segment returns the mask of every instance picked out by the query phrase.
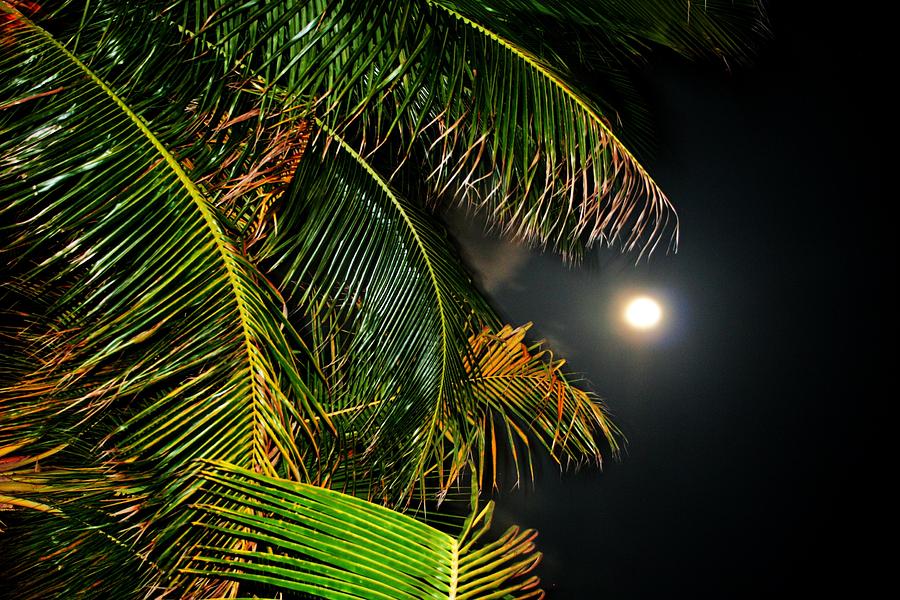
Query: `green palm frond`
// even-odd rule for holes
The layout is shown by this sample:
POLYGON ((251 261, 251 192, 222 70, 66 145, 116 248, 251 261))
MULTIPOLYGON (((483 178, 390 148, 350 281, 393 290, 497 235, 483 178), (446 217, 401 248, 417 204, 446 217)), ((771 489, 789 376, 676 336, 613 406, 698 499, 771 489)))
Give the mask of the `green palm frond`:
MULTIPOLYGON (((6 578, 28 583, 18 588, 16 597, 29 600, 68 596, 129 598, 144 586, 150 586, 160 579, 161 569, 131 541, 145 527, 135 506, 128 480, 108 468, 86 466, 85 445, 77 441, 70 445, 62 445, 32 456, 20 454, 25 444, 0 448, 0 511, 10 506, 29 509, 17 512, 5 523, 9 528, 5 535, 15 537, 17 543, 6 545, 0 559, 0 568, 6 578), (61 468, 53 463, 68 464, 61 468), (121 577, 125 569, 129 577, 121 577)), ((0 512, 0 518, 6 521, 4 513, 0 512)))
POLYGON ((229 543, 199 548, 193 562, 184 572, 210 578, 226 578, 257 586, 255 594, 274 597, 278 593, 306 593, 329 599, 438 599, 541 598, 537 578, 529 574, 540 558, 533 545, 534 532, 512 528, 491 543, 476 544, 490 525, 490 506, 473 516, 458 539, 399 513, 327 489, 270 478, 223 463, 212 463, 202 474, 210 495, 239 499, 247 510, 227 510, 215 505, 195 504, 198 525, 222 534, 229 543))
POLYGON ((306 480, 322 425, 328 425, 303 362, 301 341, 284 314, 279 293, 230 239, 220 213, 171 150, 183 141, 184 116, 173 123, 154 110, 152 126, 106 81, 47 32, 2 3, 4 48, 0 60, 0 167, 2 244, 10 285, 3 293, 20 307, 12 324, 18 357, 15 370, 6 371, 0 397, 0 445, 34 454, 53 444, 86 441, 89 447, 68 453, 39 486, 10 482, 9 504, 47 509, 28 529, 36 557, 52 553, 40 543, 64 538, 79 550, 65 555, 70 569, 63 578, 39 565, 44 592, 98 588, 119 597, 123 588, 168 584, 167 567, 180 561, 183 550, 171 540, 189 545, 205 539, 200 532, 187 530, 172 501, 190 492, 198 483, 191 475, 195 457, 221 458, 275 475, 306 480), (115 572, 127 557, 163 564, 124 585, 115 572), (99 495, 78 493, 76 484, 87 467, 96 477, 92 487, 107 492, 99 495), (111 488, 100 484, 107 476, 116 479, 111 488))
POLYGON ((495 319, 461 266, 444 229, 419 206, 397 193, 370 164, 332 131, 311 146, 296 175, 292 189, 279 220, 279 231, 268 238, 262 255, 281 281, 292 303, 305 308, 319 322, 329 321, 334 329, 319 337, 330 340, 344 330, 350 333, 344 353, 349 358, 342 368, 330 410, 346 413, 357 444, 370 454, 380 476, 396 478, 387 484, 391 496, 408 493, 411 485, 436 462, 443 462, 437 442, 442 427, 450 430, 469 426, 458 418, 470 401, 465 388, 469 331, 495 319))
POLYGON ((501 1, 492 3, 434 0, 403 3, 338 1, 244 3, 223 0, 209 5, 186 2, 168 13, 224 56, 224 64, 238 66, 304 101, 321 119, 344 136, 344 126, 354 121, 359 125, 353 146, 380 145, 390 139, 430 164, 432 189, 439 195, 478 209, 508 235, 576 257, 594 243, 619 244, 624 248, 651 251, 658 242, 677 235, 677 218, 663 192, 612 129, 615 115, 604 114, 600 104, 573 85, 565 57, 552 52, 539 33, 558 25, 576 26, 597 48, 610 48, 608 59, 612 64, 626 55, 640 56, 651 45, 667 46, 688 55, 704 54, 739 55, 747 39, 737 27, 761 13, 755 2, 670 3, 578 2, 564 6, 546 2, 501 1), (546 27, 522 28, 520 22, 538 15, 549 23, 546 27))
POLYGON ((46 326, 31 342, 38 364, 25 384, 4 391, 3 422, 16 421, 18 413, 44 405, 48 414, 84 411, 86 406, 126 404, 133 410, 113 434, 120 456, 157 460, 173 469, 200 455, 297 476, 303 463, 295 435, 302 431, 310 443, 314 437, 311 425, 322 413, 299 374, 292 340, 297 336, 284 317, 278 293, 228 239, 217 212, 161 138, 109 85, 50 35, 4 5, 4 13, 14 15, 4 26, 4 40, 12 39, 15 47, 0 57, 0 120, 0 163, 5 254, 11 270, 33 284, 61 287, 64 291, 45 311, 46 326))
POLYGON ((664 193, 613 132, 610 119, 583 93, 573 87, 561 66, 543 59, 513 37, 510 30, 514 25, 486 7, 472 3, 460 8, 449 2, 432 2, 431 7, 447 32, 441 48, 448 70, 436 81, 430 128, 423 132, 432 151, 441 161, 431 161, 430 177, 440 192, 479 211, 507 235, 575 257, 594 243, 620 244, 624 249, 652 249, 661 238, 677 231, 677 219, 664 193))
POLYGON ((361 115, 365 109, 381 100, 383 94, 409 75, 409 70, 427 46, 428 36, 420 37, 421 9, 414 3, 377 0, 362 2, 355 0, 245 1, 221 0, 199 2, 188 0, 169 4, 163 16, 199 42, 193 51, 203 53, 208 47, 215 50, 225 72, 238 69, 275 87, 337 130, 361 115))
MULTIPOLYGON (((573 87, 560 60, 545 60, 514 34, 515 24, 505 17, 504 6, 492 9, 479 3, 417 2, 342 2, 258 3, 221 2, 198 7, 188 2, 168 13, 222 55, 224 64, 241 68, 305 103, 322 121, 344 136, 347 123, 359 124, 350 141, 356 147, 381 144, 390 139, 430 164, 433 193, 478 208, 509 235, 576 257, 592 243, 619 243, 625 248, 651 250, 662 238, 677 231, 677 219, 665 195, 612 130, 611 121, 589 97, 573 87)), ((509 3, 509 11, 528 12, 529 3, 509 3)))
POLYGON ((629 58, 640 58, 655 46, 668 48, 690 58, 719 57, 730 60, 743 61, 752 51, 755 43, 768 34, 764 6, 759 0, 643 0, 639 2, 618 0, 571 0, 563 4, 551 1, 492 0, 488 5, 470 0, 439 0, 467 14, 478 14, 503 29, 505 35, 540 46, 539 36, 551 36, 544 42, 547 52, 558 53, 565 42, 554 35, 554 29, 567 28, 582 42, 591 40, 590 47, 585 48, 592 58, 610 63, 629 58), (516 26, 525 20, 532 26, 525 28, 516 26))
MULTIPOLYGON (((485 182, 475 184, 468 204, 479 207, 497 229, 543 247, 549 246, 577 257, 591 243, 617 243, 624 249, 652 250, 656 242, 677 244, 677 218, 643 167, 633 157, 652 126, 631 81, 632 64, 643 62, 655 49, 663 47, 693 58, 717 57, 741 62, 766 32, 764 14, 756 0, 698 2, 690 0, 643 0, 636 2, 577 0, 571 2, 498 0, 487 3, 467 0, 434 0, 448 15, 463 16, 474 31, 464 32, 466 48, 458 49, 460 34, 448 36, 448 49, 456 47, 453 66, 466 58, 474 74, 463 72, 444 80, 455 89, 444 93, 468 100, 473 110, 461 123, 439 114, 448 123, 470 135, 466 144, 457 148, 482 150, 479 137, 470 127, 486 134, 484 152, 490 152, 490 161, 483 159, 478 169, 458 164, 458 175, 447 191, 459 190, 467 175, 473 183, 490 172, 489 188, 516 193, 532 192, 527 202, 512 199, 523 212, 536 207, 542 194, 549 194, 547 216, 559 219, 556 232, 527 213, 518 215, 506 207, 502 197, 485 199, 485 182), (595 177, 607 173, 614 189, 629 174, 634 175, 634 189, 620 197, 628 205, 651 212, 647 222, 615 212, 616 200, 595 177), (581 127, 600 128, 599 138, 610 143, 608 149, 577 145, 581 127), (565 223, 568 217, 573 225, 589 211, 597 210, 595 219, 574 230, 565 223), (552 234, 568 234, 580 235, 580 239, 561 240, 552 234), (510 148, 511 143, 522 145, 517 151, 510 148), (565 167, 551 172, 547 167, 565 167)), ((451 106, 444 100, 435 110, 451 106)))

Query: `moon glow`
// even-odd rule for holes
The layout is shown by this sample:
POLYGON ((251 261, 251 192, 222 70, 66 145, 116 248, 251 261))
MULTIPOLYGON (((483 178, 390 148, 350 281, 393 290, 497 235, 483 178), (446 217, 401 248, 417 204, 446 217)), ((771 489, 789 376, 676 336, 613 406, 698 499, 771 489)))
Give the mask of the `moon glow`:
POLYGON ((625 321, 633 328, 641 330, 647 330, 656 327, 660 322, 662 318, 662 309, 659 303, 650 297, 643 296, 632 299, 627 305, 624 312, 625 321))

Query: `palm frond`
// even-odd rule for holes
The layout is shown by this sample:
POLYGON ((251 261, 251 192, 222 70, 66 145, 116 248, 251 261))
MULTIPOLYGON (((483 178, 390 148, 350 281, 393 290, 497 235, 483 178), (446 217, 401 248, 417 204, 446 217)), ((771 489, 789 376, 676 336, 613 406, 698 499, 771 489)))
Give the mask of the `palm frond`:
POLYGON ((763 3, 758 0, 647 0, 636 1, 610 0, 572 0, 564 4, 548 1, 493 0, 489 5, 468 0, 439 0, 466 14, 477 14, 490 21, 506 35, 534 46, 541 46, 539 36, 550 36, 546 48, 549 52, 559 52, 566 44, 553 33, 564 29, 581 41, 592 58, 610 63, 625 59, 643 59, 654 46, 667 48, 690 58, 716 57, 730 61, 744 61, 752 52, 755 45, 768 34, 767 20, 763 3), (517 25, 525 20, 532 26, 525 29, 517 25))
POLYGON ((472 517, 462 535, 457 539, 404 515, 327 489, 270 478, 223 463, 210 463, 203 473, 210 494, 226 499, 238 499, 248 510, 231 510, 215 504, 196 504, 197 525, 222 534, 229 543, 200 548, 185 573, 236 580, 256 587, 255 594, 304 593, 330 599, 398 599, 445 598, 449 599, 542 598, 536 577, 528 575, 541 557, 534 550, 534 532, 512 528, 491 543, 476 544, 490 525, 491 505, 472 517))
POLYGON ((332 5, 319 1, 263 4, 224 2, 198 8, 189 2, 171 10, 172 17, 222 55, 224 63, 259 77, 317 112, 318 118, 359 148, 392 140, 428 163, 434 193, 475 207, 509 235, 577 257, 585 247, 600 242, 647 250, 677 229, 677 220, 667 199, 643 167, 612 131, 611 122, 593 101, 575 89, 560 62, 546 61, 499 26, 502 14, 473 3, 459 7, 447 2, 363 3, 341 0, 332 5), (353 137, 344 129, 349 122, 359 125, 353 137))
POLYGON ((130 482, 108 468, 83 466, 90 463, 88 446, 75 440, 71 445, 62 445, 36 455, 22 455, 23 444, 0 449, 0 512, 6 507, 25 508, 10 515, 0 567, 8 582, 18 582, 17 597, 28 600, 62 596, 127 598, 135 596, 143 586, 149 586, 160 579, 161 569, 132 543, 135 533, 144 528, 130 492, 130 482), (126 568, 129 576, 120 576, 126 568))
POLYGON ((450 2, 434 2, 430 4, 446 32, 441 50, 448 68, 435 83, 431 132, 424 132, 430 143, 430 154, 441 158, 432 162, 430 176, 439 190, 455 202, 463 202, 484 214, 507 235, 575 257, 594 243, 619 244, 625 249, 652 249, 659 240, 677 231, 677 220, 667 198, 642 166, 612 131, 611 123, 594 102, 573 87, 565 73, 518 42, 495 24, 500 20, 489 8, 467 3, 462 11, 450 2))
MULTIPOLYGON (((91 445, 71 460, 119 479, 104 498, 75 495, 63 469, 53 487, 18 488, 17 503, 53 511, 35 525, 44 535, 35 540, 67 539, 80 549, 67 558, 72 569, 62 580, 47 572, 47 588, 91 589, 85 577, 96 577, 97 593, 120 593, 108 540, 127 551, 124 555, 150 557, 161 566, 133 585, 172 585, 167 571, 182 558, 182 546, 211 539, 193 538, 173 499, 189 495, 198 483, 191 475, 194 457, 225 458, 236 464, 295 479, 315 478, 305 470, 314 460, 319 430, 329 422, 309 384, 300 339, 285 315, 282 297, 229 237, 223 217, 172 150, 191 138, 191 115, 156 110, 139 101, 134 105, 49 33, 2 2, 4 44, 0 56, 0 208, 0 249, 7 261, 7 299, 13 295, 19 319, 11 325, 17 343, 15 368, 4 374, 4 387, 0 392, 0 444, 37 454, 50 445, 84 440, 91 445), (113 507, 132 519, 125 523, 111 512, 113 507), (138 108, 146 108, 154 119, 149 123, 138 108)), ((97 32, 80 38, 85 46, 97 32)))
MULTIPOLYGON (((469 381, 475 401, 471 418, 479 423, 478 436, 473 442, 482 463, 487 459, 495 470, 498 461, 497 436, 501 436, 510 451, 517 477, 521 478, 520 463, 524 461, 533 480, 531 465, 533 446, 542 446, 559 464, 580 463, 591 460, 601 465, 604 445, 614 453, 619 449, 620 432, 610 421, 604 406, 591 394, 573 385, 562 371, 565 360, 553 360, 551 353, 539 342, 529 346, 523 342, 531 324, 516 328, 507 325, 495 333, 486 328, 470 340, 474 360, 469 381)), ((483 480, 487 470, 483 465, 478 471, 483 480)), ((496 487, 496 470, 490 481, 496 487)))
POLYGON ((0 569, 22 579, 25 598, 286 595, 332 598, 539 598, 532 533, 512 530, 480 546, 489 524, 490 506, 464 520, 412 518, 450 496, 476 503, 502 437, 519 468, 541 446, 562 464, 599 459, 604 442, 615 453, 618 435, 597 399, 577 389, 542 345, 524 343, 527 328, 502 327, 471 281, 441 222, 428 210, 448 201, 480 210, 510 235, 575 257, 593 243, 615 243, 647 252, 678 228, 667 199, 620 139, 605 104, 576 89, 568 65, 580 42, 558 53, 542 26, 526 32, 517 22, 535 15, 594 44, 603 60, 626 61, 656 44, 687 54, 733 55, 744 43, 730 21, 754 2, 665 3, 513 1, 389 0, 71 0, 43 3, 0 0, 0 253, 5 264, 0 300, 0 510, 13 513, 8 533, 16 546, 0 569), (415 161, 426 167, 429 190, 418 189, 408 176, 415 161))
POLYGON ((749 62, 754 50, 767 35, 765 12, 758 0, 731 0, 704 2, 689 0, 646 0, 621 2, 617 0, 574 0, 563 3, 552 1, 495 0, 487 4, 465 0, 446 0, 445 4, 483 24, 518 46, 541 58, 550 68, 563 76, 571 88, 583 91, 595 104, 596 112, 608 122, 616 136, 636 156, 647 156, 652 148, 652 121, 643 100, 634 85, 635 66, 639 67, 660 49, 674 51, 692 59, 720 59, 727 65, 749 62))
POLYGON ((300 376, 292 342, 297 336, 283 315, 279 294, 226 236, 219 215, 160 136, 95 72, 46 32, 3 3, 0 8, 13 18, 4 25, 4 35, 15 43, 0 56, 0 120, 0 187, 6 200, 0 210, 5 226, 3 251, 11 270, 33 284, 59 287, 64 291, 43 313, 48 325, 31 342, 38 365, 24 383, 4 391, 3 421, 16 421, 20 413, 42 405, 50 415, 126 403, 133 411, 113 434, 120 456, 154 460, 175 470, 197 456, 216 457, 298 476, 303 462, 295 434, 303 430, 310 443, 315 438, 310 424, 323 415, 300 376))
POLYGON ((415 3, 380 0, 361 2, 354 0, 318 0, 250 2, 220 0, 199 2, 188 0, 167 6, 164 16, 198 41, 193 51, 201 53, 211 47, 220 58, 225 72, 238 69, 278 89, 337 130, 358 117, 371 104, 377 103, 385 92, 407 76, 410 67, 426 45, 427 37, 423 40, 417 37, 420 9, 415 3))
POLYGON ((386 485, 392 494, 409 492, 411 485, 433 464, 444 460, 434 454, 441 446, 435 442, 441 428, 469 426, 458 418, 470 401, 465 390, 466 371, 463 361, 468 352, 468 331, 494 318, 460 264, 444 229, 419 206, 398 194, 387 181, 337 134, 327 129, 328 134, 312 144, 294 179, 292 191, 279 218, 279 231, 268 238, 261 257, 277 273, 292 304, 302 307, 317 323, 330 323, 330 331, 318 337, 333 343, 343 330, 350 334, 343 354, 348 357, 329 409, 346 415, 360 449, 371 454, 379 474, 396 479, 386 485))

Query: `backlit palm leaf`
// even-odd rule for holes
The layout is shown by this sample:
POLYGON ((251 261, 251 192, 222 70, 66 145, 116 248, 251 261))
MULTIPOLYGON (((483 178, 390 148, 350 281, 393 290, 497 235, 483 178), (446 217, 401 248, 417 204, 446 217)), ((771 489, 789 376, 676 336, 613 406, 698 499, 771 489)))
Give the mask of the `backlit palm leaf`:
MULTIPOLYGON (((3 194, 3 248, 10 272, 24 283, 9 291, 32 310, 16 328, 31 366, 19 370, 0 396, 2 443, 34 452, 51 444, 83 438, 96 445, 65 455, 68 462, 92 464, 118 472, 116 486, 92 502, 72 491, 71 470, 58 471, 55 502, 74 506, 79 519, 49 515, 42 520, 41 531, 71 531, 81 550, 67 557, 72 569, 83 572, 64 586, 74 592, 89 572, 106 569, 101 579, 115 587, 115 561, 96 560, 106 552, 91 541, 115 539, 131 552, 176 565, 182 554, 180 546, 158 542, 168 535, 186 544, 192 535, 176 515, 166 516, 197 482, 190 475, 195 457, 221 458, 282 477, 303 478, 316 441, 315 424, 328 422, 302 378, 295 350, 298 338, 283 314, 279 294, 228 238, 218 212, 168 148, 180 142, 179 134, 160 135, 104 80, 50 35, 4 4, 3 41, 13 43, 0 55, 0 188, 3 194), (132 517, 129 523, 115 518, 112 508, 132 517), (140 471, 153 464, 153 477, 140 471)), ((155 113, 154 126, 179 132, 180 127, 155 113)), ((45 495, 42 489, 28 488, 26 496, 45 495)), ((161 582, 165 569, 151 576, 161 582)))
POLYGON ((490 506, 472 518, 458 539, 404 515, 367 502, 326 489, 269 478, 222 463, 212 463, 203 473, 210 495, 239 499, 254 512, 225 510, 216 505, 196 504, 198 525, 224 534, 230 544, 200 548, 186 573, 233 579, 257 586, 255 594, 272 597, 279 593, 300 592, 334 600, 439 599, 542 598, 536 577, 528 575, 540 558, 532 543, 536 533, 512 528, 495 541, 475 545, 490 525, 490 506), (234 550, 241 542, 256 547, 252 550, 234 550))
MULTIPOLYGON (((574 256, 595 242, 619 243, 625 248, 651 249, 663 236, 676 233, 676 217, 663 193, 612 130, 612 119, 572 84, 562 61, 537 55, 533 36, 523 33, 514 18, 542 11, 561 20, 564 12, 539 3, 507 2, 495 7, 469 2, 356 2, 352 0, 252 3, 221 1, 210 5, 185 2, 166 13, 223 55, 224 64, 236 65, 297 97, 342 135, 347 122, 360 124, 351 142, 356 148, 392 139, 429 164, 433 192, 476 207, 512 236, 574 256)), ((677 44, 675 38, 632 16, 618 28, 633 37, 677 44)), ((684 35, 720 34, 713 20, 699 16, 700 32, 684 35)), ((603 23, 601 10, 585 10, 582 20, 589 24, 603 23)))
POLYGON ((675 235, 678 222, 665 195, 612 130, 615 118, 573 85, 564 56, 551 52, 542 36, 556 25, 578 27, 582 38, 593 40, 599 60, 613 64, 628 56, 639 56, 650 45, 668 46, 686 54, 740 55, 748 38, 736 27, 758 16, 758 3, 748 0, 732 3, 651 2, 559 3, 504 0, 492 3, 440 0, 357 2, 353 0, 249 3, 221 0, 211 4, 186 2, 168 12, 224 56, 225 64, 240 64, 251 73, 304 99, 328 125, 340 128, 354 120, 361 125, 354 145, 396 137, 420 159, 430 163, 433 191, 478 208, 509 235, 574 256, 593 243, 619 243, 625 248, 651 249, 668 234, 675 235), (537 18, 536 26, 520 26, 537 18))
MULTIPOLYGON (((531 459, 534 445, 544 447, 557 462, 574 463, 591 460, 601 464, 601 450, 606 443, 614 453, 618 450, 619 431, 609 420, 604 407, 590 394, 572 385, 562 372, 563 360, 552 360, 552 354, 539 343, 527 346, 524 339, 530 325, 514 328, 507 325, 495 333, 487 329, 471 338, 473 364, 470 368, 469 382, 474 400, 471 418, 479 423, 478 437, 472 441, 481 460, 490 459, 490 464, 495 470, 498 459, 498 434, 510 450, 518 477, 521 461, 526 461, 531 477, 531 459), (519 447, 524 448, 524 456, 520 456, 519 447)), ((486 469, 483 465, 477 472, 484 478, 486 469)), ((491 481, 496 486, 496 470, 491 481)))
POLYGON ((215 50, 226 73, 239 68, 249 76, 258 77, 316 114, 332 127, 339 129, 354 119, 408 74, 408 70, 425 48, 428 37, 417 39, 422 13, 417 4, 392 0, 290 0, 242 1, 226 0, 200 1, 185 0, 168 4, 162 16, 199 41, 194 52, 203 53, 208 47, 215 50))
POLYGON ((480 211, 508 235, 540 246, 549 246, 569 256, 578 256, 585 245, 617 242, 627 249, 653 247, 676 220, 665 195, 613 132, 611 122, 587 96, 572 86, 561 66, 543 59, 517 40, 513 31, 519 26, 485 5, 474 3, 433 2, 433 11, 445 32, 441 52, 446 58, 446 70, 434 84, 434 100, 428 108, 433 125, 424 132, 431 145, 425 157, 436 156, 430 176, 440 190, 480 211))

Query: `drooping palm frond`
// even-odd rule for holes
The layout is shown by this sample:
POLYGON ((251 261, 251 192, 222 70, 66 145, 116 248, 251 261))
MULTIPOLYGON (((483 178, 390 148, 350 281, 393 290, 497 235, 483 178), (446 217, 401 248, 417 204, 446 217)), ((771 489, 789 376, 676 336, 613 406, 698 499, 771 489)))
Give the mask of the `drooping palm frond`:
POLYGON ((677 217, 662 191, 619 138, 615 113, 604 112, 603 104, 578 86, 570 68, 584 46, 594 61, 613 65, 625 58, 640 57, 654 46, 664 46, 694 57, 707 53, 742 56, 751 37, 748 21, 763 30, 760 8, 755 0, 699 2, 669 0, 632 2, 579 0, 564 3, 539 1, 500 0, 488 3, 469 0, 428 0, 445 33, 441 49, 449 67, 434 84, 431 110, 439 136, 423 131, 431 152, 423 155, 440 157, 432 175, 451 192, 451 202, 468 197, 468 205, 482 211, 498 228, 522 240, 576 256, 594 243, 619 244, 622 248, 650 250, 668 237, 677 245, 677 217), (583 44, 567 47, 566 36, 583 44))
MULTIPOLYGON (((163 462, 212 455, 275 473, 270 444, 277 445, 285 465, 295 464, 299 455, 292 428, 306 429, 320 412, 299 376, 291 340, 296 335, 283 317, 278 293, 226 238, 218 214, 159 136, 94 72, 47 33, 20 16, 6 25, 4 35, 15 39, 15 51, 2 54, 3 114, 0 148, 2 179, 5 253, 11 266, 32 282, 61 282, 65 291, 44 314, 57 319, 63 311, 76 312, 79 320, 67 329, 50 326, 33 343, 41 361, 31 378, 42 393, 6 390, 14 404, 48 401, 126 355, 130 358, 126 372, 110 371, 107 380, 57 408, 76 412, 81 404, 142 397, 143 406, 115 433, 123 452, 140 445, 142 458, 156 458, 163 462), (198 434, 216 424, 218 440, 198 434)), ((5 418, 15 418, 15 411, 4 411, 5 418)))
POLYGON ((237 65, 305 100, 324 122, 344 135, 344 125, 356 121, 360 132, 352 144, 377 145, 392 137, 430 166, 433 191, 444 197, 475 207, 509 235, 577 257, 587 245, 606 243, 647 250, 677 231, 677 219, 665 195, 613 130, 614 115, 608 115, 588 95, 574 87, 563 56, 553 52, 540 35, 555 25, 576 26, 599 47, 608 46, 610 63, 645 51, 648 45, 664 45, 686 54, 739 54, 747 37, 734 26, 762 14, 754 1, 692 5, 690 1, 671 3, 576 2, 562 7, 555 3, 502 0, 494 3, 440 0, 409 2, 357 2, 353 0, 255 3, 223 0, 212 3, 184 2, 173 6, 167 14, 223 55, 225 64, 237 65), (538 14, 548 26, 521 27, 520 22, 538 14))
MULTIPOLYGON (((652 249, 664 236, 676 233, 677 221, 665 195, 614 133, 611 120, 588 96, 573 87, 562 61, 541 58, 528 35, 519 33, 514 17, 537 10, 531 3, 506 2, 492 8, 481 4, 421 1, 406 3, 337 1, 245 3, 222 0, 213 4, 185 2, 173 6, 166 14, 223 56, 224 64, 237 66, 300 99, 324 122, 343 135, 346 124, 356 122, 359 132, 352 142, 358 149, 370 136, 376 145, 393 138, 430 164, 433 192, 482 210, 492 222, 512 236, 574 256, 593 243, 620 243, 624 249, 652 249)), ((651 27, 633 18, 637 33, 622 20, 619 27, 632 36, 646 38, 651 27)), ((718 33, 713 19, 697 18, 706 30, 718 33)), ((591 23, 602 22, 596 10, 583 16, 591 23)))
POLYGON ((491 505, 473 516, 460 537, 455 538, 404 515, 367 502, 326 489, 266 477, 223 463, 211 463, 202 474, 210 495, 238 499, 250 510, 224 510, 213 504, 196 504, 197 525, 223 534, 230 543, 198 548, 196 556, 184 573, 232 579, 258 586, 256 594, 273 597, 278 593, 305 593, 328 599, 437 599, 542 598, 536 577, 529 574, 540 558, 532 543, 536 533, 512 528, 494 541, 476 545, 490 524, 491 505))
POLYGON ((513 26, 487 7, 466 6, 462 9, 445 2, 429 3, 444 32, 439 52, 447 58, 441 76, 434 79, 430 104, 421 108, 430 114, 422 136, 428 146, 421 154, 430 163, 430 177, 439 193, 478 210, 508 235, 535 245, 551 247, 567 256, 578 257, 584 247, 595 243, 620 244, 627 249, 651 249, 665 234, 674 234, 676 219, 668 200, 651 177, 612 131, 611 122, 585 94, 573 88, 560 65, 551 64, 517 41, 510 31, 513 26))
MULTIPOLYGON (((292 328, 282 313, 279 295, 226 237, 216 211, 159 137, 110 86, 47 33, 4 5, 3 39, 15 43, 0 56, 0 131, 0 187, 3 193, 4 251, 10 270, 32 286, 61 289, 21 331, 33 363, 26 375, 2 390, 0 420, 4 445, 26 443, 37 449, 90 433, 98 447, 80 460, 115 469, 136 480, 128 485, 131 508, 153 522, 156 511, 168 512, 168 495, 184 495, 195 483, 188 475, 195 456, 220 458, 282 476, 301 478, 316 436, 314 424, 327 422, 299 372, 292 328), (134 462, 153 466, 153 477, 129 472, 134 462)), ((176 535, 179 528, 160 518, 141 542, 150 548, 167 527, 176 535)), ((115 536, 138 544, 142 529, 127 528, 131 533, 115 536)))
POLYGON ((556 44, 564 41, 554 34, 554 28, 564 26, 582 42, 591 40, 585 49, 593 59, 609 62, 631 58, 641 59, 653 46, 664 47, 691 58, 718 57, 729 60, 743 61, 752 53, 755 44, 768 34, 764 5, 758 0, 643 0, 639 2, 616 0, 572 0, 564 4, 548 1, 493 0, 489 5, 469 0, 439 0, 465 13, 479 14, 501 27, 511 36, 528 41, 529 45, 542 45, 538 36, 547 35, 552 38, 544 42, 547 51, 560 57, 564 55, 556 44), (516 27, 523 22, 528 22, 532 27, 516 27))
POLYGON ((469 426, 459 418, 470 401, 465 389, 466 370, 463 362, 469 351, 468 338, 470 329, 495 320, 492 313, 461 266, 444 229, 419 206, 397 193, 375 169, 333 132, 313 143, 299 169, 279 220, 279 230, 267 239, 261 258, 272 266, 292 304, 302 307, 319 322, 329 321, 335 329, 320 337, 330 340, 345 328, 350 340, 344 352, 347 357, 329 409, 347 414, 356 444, 371 456, 378 476, 395 479, 387 482, 388 496, 405 495, 429 467, 443 461, 437 439, 442 432, 469 426))
POLYGON ((167 541, 176 539, 190 547, 192 534, 172 508, 199 483, 191 475, 195 457, 224 458, 235 464, 294 479, 309 479, 320 428, 329 423, 307 381, 300 340, 284 314, 280 295, 228 236, 219 212, 170 149, 184 140, 182 128, 151 108, 152 126, 107 81, 44 30, 4 3, 0 60, 0 181, 3 253, 10 283, 3 295, 18 307, 9 326, 16 340, 17 368, 5 372, 0 398, 0 445, 38 456, 50 445, 72 446, 81 440, 92 445, 53 457, 54 487, 21 487, 18 501, 54 508, 38 529, 49 542, 57 530, 79 548, 65 559, 72 570, 61 583, 50 573, 47 586, 89 590, 88 574, 95 573, 105 594, 122 588, 106 541, 113 540, 130 555, 157 558, 165 566, 134 580, 133 586, 166 584, 168 567, 179 561, 184 549, 167 541), (82 497, 73 486, 88 468, 117 479, 106 495, 82 497), (115 519, 114 508, 132 520, 115 519))
MULTIPOLYGON (((488 459, 494 471, 489 483, 496 486, 496 467, 498 460, 498 435, 509 450, 518 480, 520 476, 520 463, 524 461, 533 480, 532 459, 533 446, 543 447, 558 463, 578 463, 588 460, 601 464, 603 447, 608 446, 613 453, 617 452, 621 435, 617 427, 611 423, 604 407, 595 397, 573 385, 562 372, 563 360, 554 361, 550 352, 539 342, 529 346, 523 342, 531 324, 516 328, 506 326, 495 332, 486 329, 471 338, 472 355, 477 365, 470 366, 470 384, 474 400, 474 409, 469 418, 480 422, 475 429, 480 435, 472 442, 481 461, 488 459)), ((487 468, 483 466, 476 471, 483 479, 486 475, 487 468)))
POLYGON ((537 56, 564 79, 570 88, 577 90, 590 99, 596 112, 606 121, 617 138, 636 156, 646 156, 645 148, 652 147, 652 120, 634 83, 635 69, 659 49, 677 52, 691 59, 719 58, 734 63, 745 62, 752 55, 754 47, 767 33, 764 11, 757 0, 730 0, 706 2, 687 0, 644 0, 633 2, 574 0, 570 2, 501 0, 486 3, 463 0, 445 0, 444 4, 484 25, 487 30, 498 33, 513 44, 537 56))

